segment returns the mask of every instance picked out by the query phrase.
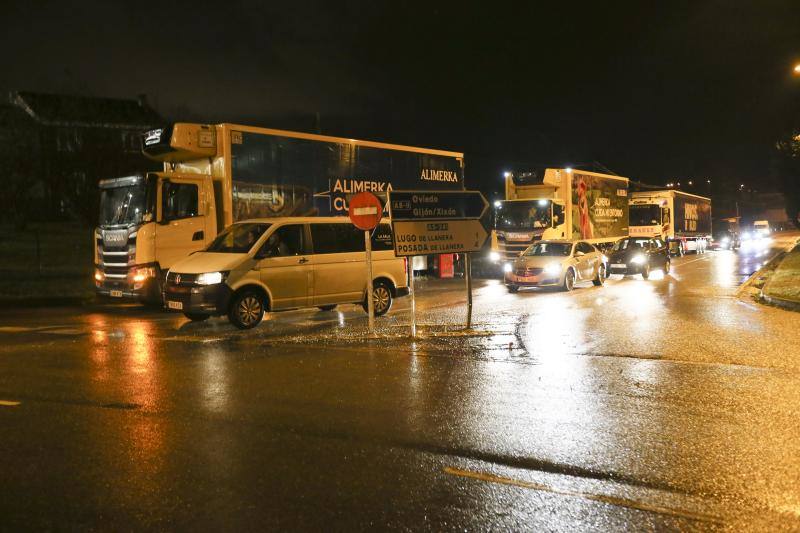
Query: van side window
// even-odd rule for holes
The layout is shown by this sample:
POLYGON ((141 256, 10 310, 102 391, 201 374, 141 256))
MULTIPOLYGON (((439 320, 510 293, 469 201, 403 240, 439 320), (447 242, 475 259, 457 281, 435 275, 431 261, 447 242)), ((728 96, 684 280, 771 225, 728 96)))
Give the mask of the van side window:
POLYGON ((168 182, 163 184, 162 193, 162 220, 173 220, 191 217, 198 216, 198 186, 193 184, 173 183, 168 182))
POLYGON ((315 254, 343 253, 365 251, 363 231, 357 229, 351 224, 347 223, 335 224, 313 223, 310 225, 315 254))
POLYGON ((257 255, 261 257, 281 257, 303 255, 304 251, 303 237, 304 231, 303 225, 297 224, 293 224, 280 227, 274 231, 262 246, 257 255))

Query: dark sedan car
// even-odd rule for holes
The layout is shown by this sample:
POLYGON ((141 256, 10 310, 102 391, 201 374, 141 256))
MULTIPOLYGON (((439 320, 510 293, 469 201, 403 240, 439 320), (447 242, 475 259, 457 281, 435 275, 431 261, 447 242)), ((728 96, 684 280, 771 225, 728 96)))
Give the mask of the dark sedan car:
POLYGON ((616 242, 609 254, 608 267, 608 274, 621 274, 626 275, 641 274, 644 279, 648 280, 651 270, 662 270, 665 274, 670 271, 671 261, 668 248, 664 242, 659 239, 651 238, 645 238, 629 237, 616 242))

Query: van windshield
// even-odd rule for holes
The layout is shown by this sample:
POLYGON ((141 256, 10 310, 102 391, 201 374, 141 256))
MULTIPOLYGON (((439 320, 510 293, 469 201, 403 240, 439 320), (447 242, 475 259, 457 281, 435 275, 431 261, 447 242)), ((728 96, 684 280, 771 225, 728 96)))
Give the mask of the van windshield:
POLYGON ((224 253, 247 253, 270 226, 272 224, 264 223, 237 223, 230 226, 218 235, 206 249, 207 252, 224 253))

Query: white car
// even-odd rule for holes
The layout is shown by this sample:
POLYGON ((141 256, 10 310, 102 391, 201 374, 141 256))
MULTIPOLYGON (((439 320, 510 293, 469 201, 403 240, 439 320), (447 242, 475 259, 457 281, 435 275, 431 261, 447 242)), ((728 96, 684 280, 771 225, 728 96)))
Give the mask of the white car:
POLYGON ((563 240, 542 240, 530 246, 510 265, 505 270, 504 280, 509 292, 516 292, 522 287, 560 287, 567 291, 571 291, 576 283, 582 281, 592 281, 595 286, 602 286, 607 272, 607 260, 603 254, 590 243, 583 241, 574 242, 563 240))

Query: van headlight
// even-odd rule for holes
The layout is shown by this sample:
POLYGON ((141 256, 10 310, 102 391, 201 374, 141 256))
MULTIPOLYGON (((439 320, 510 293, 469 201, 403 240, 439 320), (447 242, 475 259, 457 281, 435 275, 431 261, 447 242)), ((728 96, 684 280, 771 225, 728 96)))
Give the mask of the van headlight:
POLYGON ((227 276, 227 272, 211 272, 199 274, 196 279, 195 283, 199 285, 213 285, 222 283, 227 276))
POLYGON ((489 254, 489 257, 490 261, 494 262, 498 262, 500 259, 500 255, 499 253, 495 251, 491 251, 489 254))
POLYGON ((544 268, 544 272, 549 275, 557 275, 561 273, 561 269, 562 267, 561 263, 554 262, 547 264, 544 268))
POLYGON ((644 255, 642 254, 638 254, 631 258, 630 263, 636 264, 640 265, 645 263, 646 259, 644 255))

